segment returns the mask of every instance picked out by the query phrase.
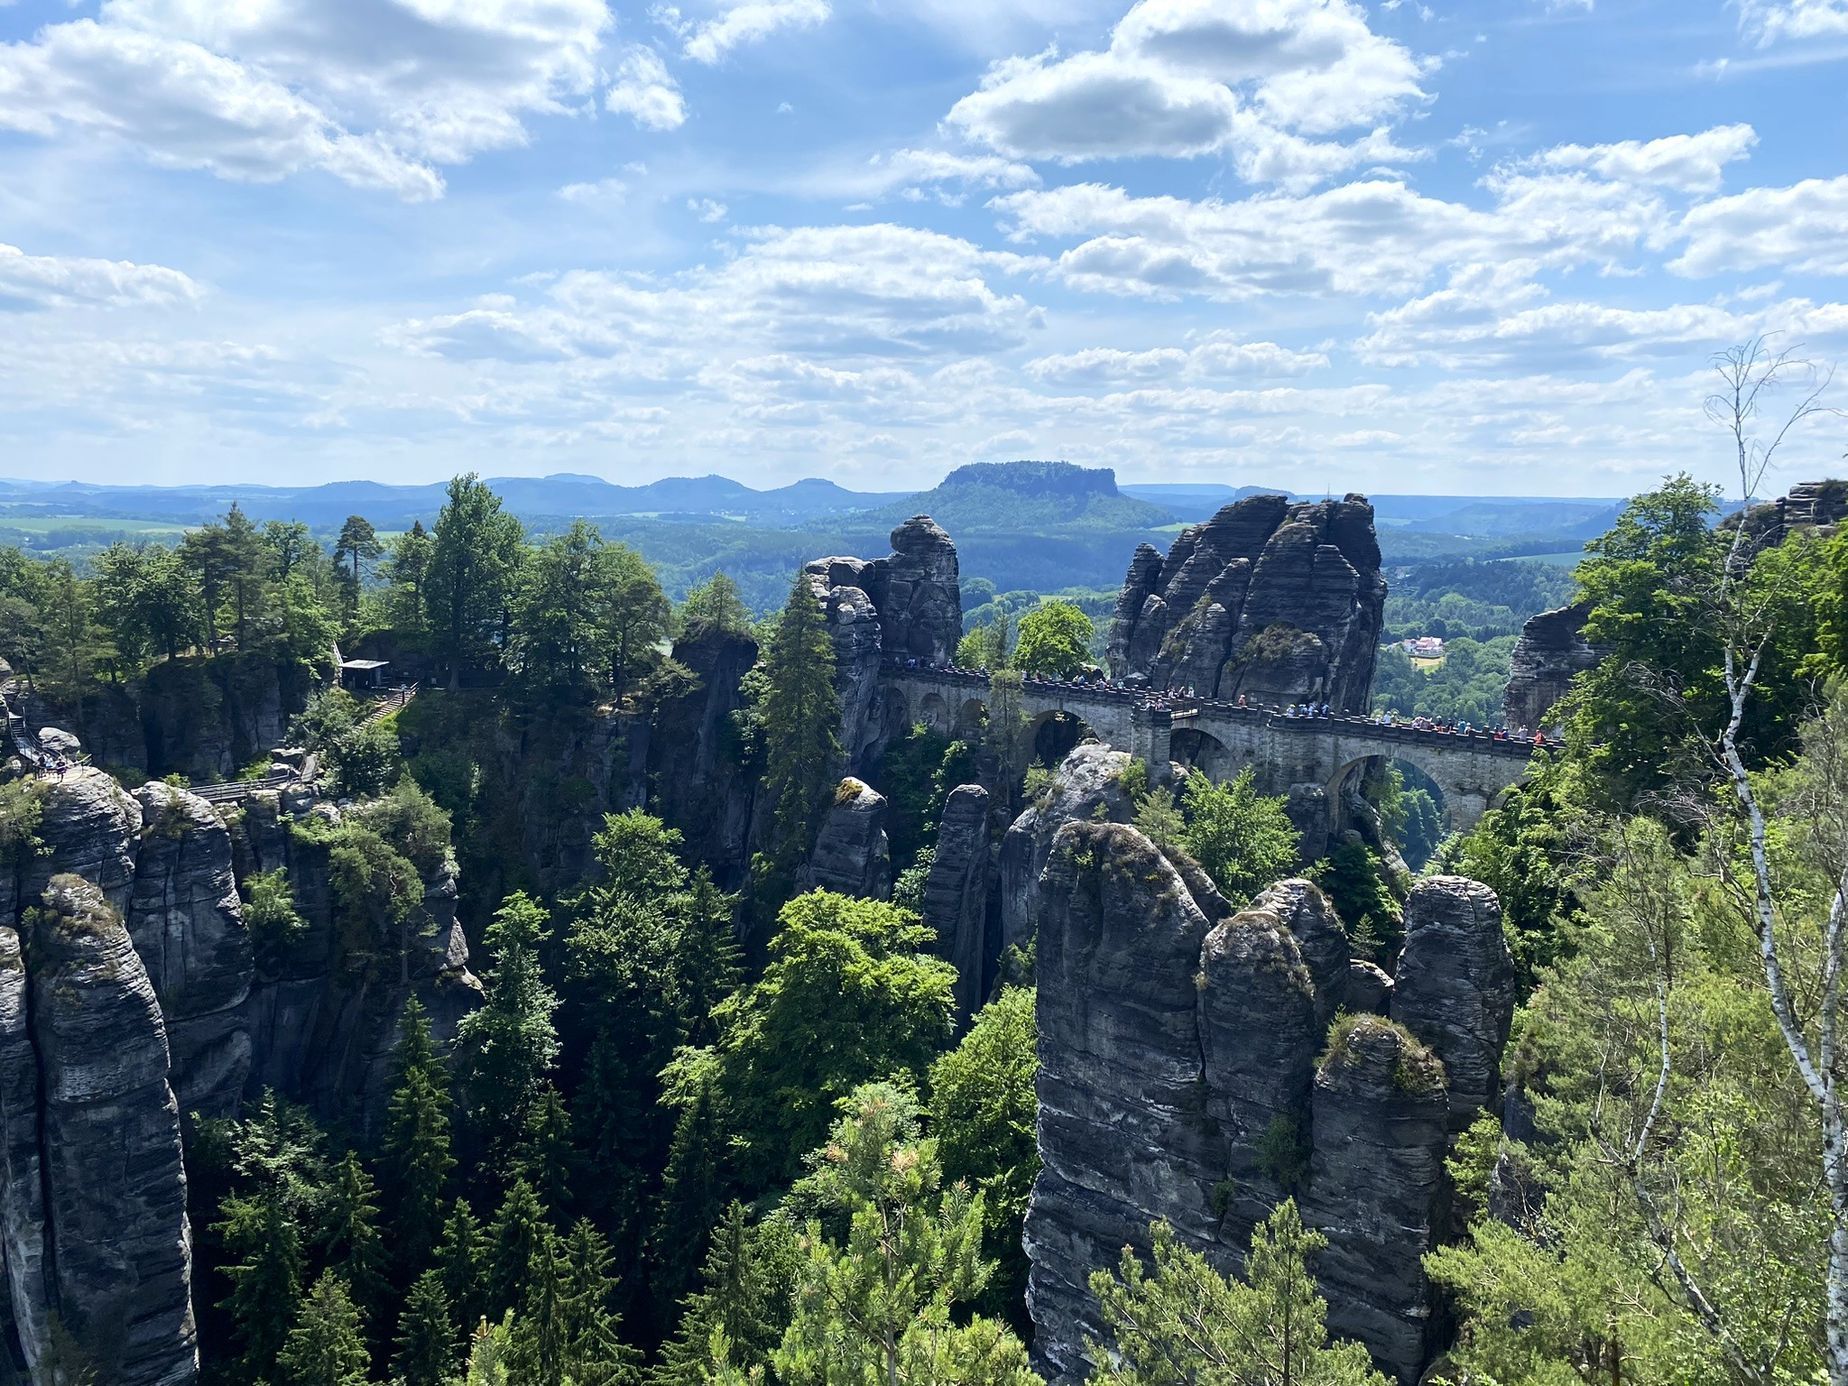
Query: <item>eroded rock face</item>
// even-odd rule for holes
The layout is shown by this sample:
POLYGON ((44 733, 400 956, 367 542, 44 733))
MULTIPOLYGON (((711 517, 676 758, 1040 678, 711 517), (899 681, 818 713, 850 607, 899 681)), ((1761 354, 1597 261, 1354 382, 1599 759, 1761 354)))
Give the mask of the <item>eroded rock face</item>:
POLYGON ((1446 1027, 1427 1045, 1411 1030, 1379 1015, 1338 1015, 1342 1007, 1386 1006, 1393 984, 1374 967, 1350 962, 1342 926, 1317 887, 1300 879, 1277 883, 1236 913, 1188 859, 1160 852, 1136 828, 1079 814, 1059 820, 1028 904, 1037 928, 1041 1172, 1024 1231, 1037 1356, 1050 1381, 1086 1380, 1085 1338, 1103 1340, 1087 1285, 1091 1272, 1114 1265, 1124 1244, 1146 1251, 1150 1222, 1166 1219, 1182 1241, 1227 1273, 1241 1269, 1254 1228, 1289 1194, 1330 1244, 1313 1269, 1329 1302, 1332 1331, 1364 1342, 1381 1366, 1408 1384, 1431 1359, 1435 1297, 1421 1263, 1449 1224, 1445 1158, 1452 1122, 1479 1101, 1480 1036, 1505 1036, 1502 976, 1487 940, 1492 893, 1472 882, 1427 887, 1407 923, 1421 935, 1411 954, 1409 1017, 1442 1011, 1446 1027), (1437 1046, 1456 1052, 1464 1081, 1454 1098, 1437 1046))
POLYGON ((1165 558, 1145 544, 1136 551, 1119 597, 1111 635, 1110 662, 1115 677, 1145 673, 1157 687, 1190 688, 1202 696, 1276 703, 1312 700, 1352 713, 1365 710, 1375 664, 1386 592, 1370 502, 1352 494, 1340 501, 1293 505, 1282 496, 1255 496, 1227 506, 1206 523, 1183 530, 1165 558))
POLYGON ((1309 1183, 1301 1204, 1305 1222, 1321 1231, 1328 1242, 1314 1269, 1328 1303, 1328 1327, 1332 1335, 1357 1339, 1402 1383, 1414 1382, 1431 1354, 1435 1295, 1421 1264, 1442 1226, 1448 1194, 1444 1165, 1449 1097, 1442 1064, 1403 1029, 1377 1017, 1360 1016, 1338 1032, 1315 1078, 1312 1109, 1313 1141, 1309 1183))
POLYGON ((934 665, 948 662, 962 633, 958 558, 952 540, 926 515, 906 520, 892 532, 893 554, 876 560, 837 556, 813 560, 804 569, 826 614, 836 654, 836 685, 842 708, 842 746, 851 769, 871 762, 889 737, 902 730, 904 710, 895 703, 888 707, 878 680, 885 660, 914 658, 934 665))
POLYGON ((947 797, 936 840, 935 855, 924 887, 923 916, 936 933, 940 955, 957 967, 956 1001, 959 1018, 966 1019, 978 1009, 987 995, 999 954, 990 941, 988 925, 989 838, 988 827, 990 795, 980 784, 960 785, 947 797))
POLYGON ((1395 972, 1391 1015, 1437 1055, 1447 1072, 1451 1129, 1463 1130, 1486 1104, 1501 1097, 1499 1062, 1508 1037, 1516 996, 1515 968, 1503 934, 1501 910, 1494 892, 1479 882, 1451 875, 1421 879, 1412 888, 1404 912, 1405 944, 1395 972))
POLYGON ((1084 1339, 1102 1334, 1086 1281, 1091 1270, 1114 1263, 1124 1243, 1146 1247, 1150 1217, 1166 1215, 1194 1246, 1212 1245, 1218 1222, 1211 1195, 1225 1162, 1224 1145, 1206 1115, 1196 987, 1202 945, 1212 925, 1169 862, 1139 833, 1127 826, 1087 821, 1065 822, 1048 851, 1038 911, 1039 1143, 1043 1164, 1026 1222, 1025 1241, 1030 1263, 1028 1302, 1036 1328, 1036 1350, 1053 1376, 1072 1381, 1085 1375, 1084 1339))
POLYGON ((198 1369, 178 1106, 168 1082, 169 1052, 159 1002, 122 920, 99 887, 77 875, 58 874, 48 882, 19 932, 0 929, 0 1088, 6 1105, 8 1287, 23 1355, 34 1365, 44 1353, 53 1314, 103 1368, 103 1379, 131 1386, 171 1386, 195 1380, 198 1369), (42 1189, 37 1201, 21 1182, 36 1163, 42 1189), (29 1021, 19 1022, 19 1001, 30 996, 29 1021), (28 1052, 36 1071, 36 1082, 23 1074, 28 1052))
POLYGON ((1504 697, 1503 715, 1510 727, 1544 728, 1553 705, 1565 694, 1574 676, 1598 663, 1601 654, 1583 638, 1583 628, 1591 610, 1588 604, 1580 603, 1537 614, 1525 623, 1511 655, 1510 678, 1504 697))
POLYGON ((1007 831, 999 855, 1000 952, 1023 942, 1034 932, 1033 910, 1039 879, 1058 831, 1066 822, 1101 819, 1125 824, 1135 815, 1133 798, 1120 779, 1131 763, 1131 755, 1096 742, 1084 742, 1073 749, 1062 763, 1050 791, 1021 815, 1007 831))
POLYGON ((244 1008, 254 969, 251 945, 233 875, 230 838, 222 820, 206 801, 161 782, 151 782, 135 792, 142 822, 126 924, 161 1005, 173 1058, 173 1078, 182 1110, 215 1118, 235 1112, 250 1067, 252 1050, 244 1008))
POLYGON ((657 703, 648 722, 645 797, 651 801, 652 811, 683 832, 690 853, 728 884, 736 884, 749 853, 748 841, 754 786, 741 769, 732 717, 743 705, 742 683, 759 656, 757 642, 747 635, 714 630, 677 640, 673 658, 692 672, 698 684, 689 693, 657 703))
POLYGON ((822 820, 808 870, 808 885, 862 898, 887 899, 891 888, 891 863, 887 828, 888 806, 886 798, 862 782, 851 777, 842 781, 822 820))

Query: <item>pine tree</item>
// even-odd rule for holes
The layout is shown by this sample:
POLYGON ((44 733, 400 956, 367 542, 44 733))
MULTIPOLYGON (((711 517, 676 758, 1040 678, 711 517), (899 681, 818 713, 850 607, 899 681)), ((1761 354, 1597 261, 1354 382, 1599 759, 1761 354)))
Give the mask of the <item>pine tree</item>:
POLYGON ((728 1183, 724 1158, 731 1134, 724 1112, 716 1062, 676 1064, 677 1089, 667 1098, 679 1111, 658 1201, 649 1250, 651 1291, 662 1308, 679 1302, 692 1282, 701 1245, 724 1212, 728 1183))
POLYGON ((457 1323, 467 1328, 486 1314, 487 1243, 482 1227, 466 1200, 458 1199, 445 1223, 435 1256, 436 1270, 441 1279, 446 1298, 457 1323))
POLYGON ((529 1112, 512 1160, 513 1173, 530 1185, 542 1204, 561 1222, 567 1216, 573 1200, 580 1160, 571 1138, 571 1121, 563 1100, 556 1087, 548 1082, 529 1112))
POLYGON ((1117 1272, 1095 1271, 1090 1283, 1112 1341, 1088 1346, 1093 1360, 1114 1362, 1109 1378, 1129 1386, 1164 1386, 1181 1380, 1211 1386, 1387 1386, 1359 1343, 1328 1343, 1325 1321, 1326 1307, 1310 1275, 1307 1260, 1325 1245, 1325 1238, 1304 1228, 1293 1200, 1286 1200, 1253 1235, 1245 1282, 1224 1278, 1200 1255, 1181 1246, 1167 1223, 1153 1224, 1152 1274, 1127 1247, 1117 1272))
POLYGON ((389 1104, 380 1154, 380 1189, 390 1210, 395 1239, 393 1252, 405 1283, 424 1265, 442 1233, 444 1189, 455 1163, 451 1150, 448 1074, 435 1052, 430 1027, 421 1005, 412 997, 402 1013, 399 1080, 389 1104))
POLYGON ((461 1021, 456 1048, 467 1079, 470 1118, 491 1142, 502 1141, 519 1130, 558 1052, 558 1040, 553 1018, 559 1000, 544 979, 539 948, 550 934, 546 909, 522 891, 509 895, 486 930, 485 943, 494 961, 486 977, 486 1003, 461 1021))
POLYGON ((446 1386, 460 1359, 460 1336, 451 1317, 451 1309, 440 1272, 434 1269, 423 1272, 413 1284, 400 1319, 394 1344, 393 1371, 405 1386, 446 1386))
POLYGON ((619 1285, 613 1271, 614 1256, 608 1242, 587 1219, 577 1221, 564 1245, 565 1287, 562 1303, 564 1330, 564 1369, 575 1386, 632 1386, 640 1380, 638 1352, 621 1341, 620 1320, 613 1308, 619 1285))
POLYGON ((234 501, 223 523, 222 551, 225 561, 224 578, 231 605, 237 646, 240 651, 249 647, 252 624, 262 616, 267 604, 267 557, 260 532, 234 501))
POLYGON ((223 1220, 213 1228, 222 1241, 231 1291, 221 1306, 230 1316, 240 1348, 239 1361, 245 1376, 256 1381, 271 1373, 299 1309, 303 1268, 300 1234, 280 1188, 270 1188, 255 1196, 228 1198, 222 1206, 223 1220))
POLYGON ((345 616, 350 623, 357 614, 359 599, 363 584, 364 565, 378 558, 385 551, 371 523, 362 516, 350 515, 343 524, 333 551, 334 563, 339 567, 345 616))
POLYGON ((715 1331, 723 1334, 729 1346, 729 1361, 746 1369, 764 1362, 781 1337, 786 1315, 743 1204, 733 1201, 713 1234, 701 1273, 702 1288, 684 1301, 679 1326, 649 1377, 650 1386, 705 1386, 712 1357, 711 1341, 715 1331))
POLYGON ((426 627, 428 615, 426 585, 431 560, 432 540, 420 521, 413 521, 412 528, 393 541, 382 570, 391 588, 389 599, 392 620, 400 629, 417 633, 426 627))
POLYGON ((835 683, 835 653, 821 605, 806 574, 798 571, 785 604, 772 629, 763 656, 757 714, 761 720, 765 767, 762 788, 774 807, 770 869, 780 881, 793 881, 797 866, 810 852, 818 817, 837 781, 843 751, 839 739, 840 705, 835 683))
POLYGON ((349 1151, 336 1167, 324 1204, 320 1238, 328 1267, 337 1271, 352 1294, 365 1306, 379 1304, 386 1289, 386 1251, 378 1227, 377 1189, 355 1153, 349 1151))
POLYGON ((515 1179, 488 1231, 486 1251, 486 1289, 490 1315, 522 1307, 527 1287, 535 1282, 552 1251, 557 1236, 535 1191, 523 1180, 515 1179))
POLYGON ((359 1312, 344 1281, 331 1270, 324 1271, 309 1292, 278 1359, 282 1381, 289 1386, 367 1386, 369 1361, 359 1312))

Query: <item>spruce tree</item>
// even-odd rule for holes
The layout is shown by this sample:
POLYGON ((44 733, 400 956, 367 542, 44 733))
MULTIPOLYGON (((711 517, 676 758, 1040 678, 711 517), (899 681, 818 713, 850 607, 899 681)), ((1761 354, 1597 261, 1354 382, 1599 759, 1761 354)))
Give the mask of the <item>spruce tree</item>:
POLYGON ((376 1187, 355 1153, 349 1151, 335 1169, 325 1201, 321 1225, 321 1243, 329 1268, 338 1271, 352 1295, 367 1308, 380 1304, 386 1285, 386 1251, 378 1227, 378 1207, 376 1187))
POLYGON ((254 1196, 229 1198, 222 1204, 223 1219, 214 1229, 222 1240, 231 1292, 221 1304, 231 1318, 239 1346, 239 1363, 247 1378, 260 1381, 272 1371, 299 1309, 303 1268, 300 1233, 280 1187, 271 1187, 254 1196))
POLYGON ((667 1099, 679 1108, 650 1241, 650 1286, 656 1302, 662 1308, 679 1302, 691 1285, 702 1243, 723 1213, 727 1188, 725 1157, 732 1130, 725 1116, 716 1061, 676 1063, 677 1086, 667 1099))
POLYGON ((492 1145, 518 1132, 557 1055, 559 1044, 553 1018, 559 1000, 544 978, 539 948, 550 935, 546 908, 522 891, 508 896, 485 931, 485 943, 494 963, 486 973, 486 1003, 461 1021, 456 1044, 465 1075, 470 1118, 492 1145))
POLYGON ((786 1313, 743 1204, 733 1201, 713 1234, 701 1273, 702 1288, 684 1300, 679 1326, 649 1377, 650 1386, 705 1386, 714 1332, 722 1333, 729 1345, 729 1362, 746 1369, 763 1363, 780 1338, 786 1313))
POLYGON ((434 1051, 430 1027, 421 1005, 412 997, 403 1012, 399 1079, 389 1104, 380 1154, 380 1183, 394 1232, 393 1254, 401 1270, 400 1285, 406 1283, 423 1267, 442 1233, 444 1189, 456 1161, 451 1152, 449 1083, 446 1069, 434 1051))
POLYGON ((446 1386, 461 1357, 461 1338, 451 1316, 451 1307, 440 1272, 434 1269, 424 1271, 413 1284, 400 1319, 394 1343, 393 1372, 405 1386, 446 1386))
POLYGON ((368 1375, 368 1354, 362 1331, 362 1319, 344 1281, 331 1270, 324 1271, 307 1296, 278 1358, 281 1380, 289 1386, 366 1386, 368 1375))
POLYGON ((556 1087, 548 1082, 529 1112, 511 1163, 515 1176, 529 1184, 556 1221, 564 1221, 573 1200, 580 1160, 571 1138, 571 1118, 556 1087))
POLYGON ((435 1257, 435 1268, 440 1278, 451 1313, 466 1332, 472 1333, 476 1324, 486 1313, 487 1242, 481 1224, 466 1200, 458 1199, 445 1223, 435 1257))
POLYGON ((631 1386, 640 1380, 638 1352, 621 1340, 621 1322, 613 1307, 619 1287, 613 1268, 614 1257, 609 1243, 587 1219, 578 1220, 564 1244, 565 1284, 562 1306, 564 1325, 564 1369, 575 1386, 631 1386))
POLYGON ((840 704, 834 681, 836 663, 833 644, 820 602, 805 572, 798 571, 784 606, 771 630, 762 660, 757 713, 761 725, 764 757, 763 791, 774 806, 769 866, 773 876, 784 885, 794 880, 797 867, 809 854, 820 813, 837 781, 843 751, 839 740, 840 704))
POLYGON ((552 1254, 556 1234, 534 1189, 522 1179, 515 1179, 488 1231, 486 1251, 486 1288, 490 1315, 521 1308, 527 1287, 535 1282, 548 1256, 552 1254))

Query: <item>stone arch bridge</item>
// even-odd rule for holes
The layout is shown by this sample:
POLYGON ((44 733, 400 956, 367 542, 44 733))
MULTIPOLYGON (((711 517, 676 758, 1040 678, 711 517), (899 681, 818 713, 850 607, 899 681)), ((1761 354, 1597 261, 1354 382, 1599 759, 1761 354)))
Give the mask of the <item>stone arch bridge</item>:
MULTIPOLYGON (((1524 779, 1534 748, 1525 742, 1381 725, 1359 717, 1291 718, 1275 711, 1173 694, 1157 695, 1122 687, 1028 678, 1022 682, 1021 709, 1033 727, 1064 713, 1101 740, 1157 766, 1178 759, 1219 780, 1252 765, 1262 790, 1285 795, 1300 786, 1319 786, 1326 795, 1331 821, 1338 814, 1342 788, 1369 763, 1401 759, 1424 771, 1440 787, 1452 830, 1471 828, 1502 793, 1524 779)), ((890 710, 893 726, 922 722, 946 734, 973 732, 985 718, 991 694, 987 675, 949 668, 887 666, 883 675, 889 692, 903 704, 890 710)))

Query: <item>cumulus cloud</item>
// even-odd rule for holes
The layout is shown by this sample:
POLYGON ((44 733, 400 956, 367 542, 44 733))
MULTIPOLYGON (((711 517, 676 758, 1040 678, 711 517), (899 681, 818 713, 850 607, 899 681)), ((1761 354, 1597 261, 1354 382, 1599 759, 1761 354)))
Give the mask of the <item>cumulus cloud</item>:
POLYGON ((443 184, 430 165, 462 162, 480 152, 524 143, 527 116, 563 112, 593 91, 603 36, 613 21, 604 0, 269 0, 265 4, 229 5, 210 0, 106 0, 96 18, 47 25, 31 39, 0 46, 0 126, 44 136, 75 129, 126 142, 159 163, 250 181, 272 181, 309 168, 414 199, 439 195, 443 184))
POLYGON ((632 45, 624 50, 605 98, 606 107, 612 112, 627 115, 643 128, 659 131, 676 129, 685 123, 687 114, 683 96, 659 55, 652 49, 642 45, 632 45))
POLYGON ((1196 295, 1228 301, 1278 294, 1387 294, 1415 292, 1444 267, 1525 258, 1539 268, 1618 264, 1632 251, 1665 235, 1672 222, 1659 198, 1647 190, 1573 174, 1500 175, 1487 183, 1494 204, 1486 209, 1427 196, 1394 179, 1370 178, 1299 197, 1268 195, 1235 201, 1133 196, 1121 189, 1094 183, 1007 194, 993 202, 1013 237, 1078 241, 1059 255, 1055 272, 1074 288, 1165 299, 1196 295))
POLYGON ((1584 169, 1613 180, 1650 184, 1690 193, 1712 192, 1720 186, 1726 164, 1746 158, 1759 139, 1749 123, 1715 127, 1695 135, 1678 135, 1647 141, 1634 140, 1591 146, 1568 144, 1542 151, 1523 162, 1543 169, 1584 169))
POLYGON ((1828 179, 1811 179, 1786 187, 1755 188, 1694 206, 1682 218, 1677 235, 1687 241, 1686 250, 1668 266, 1677 273, 1694 277, 1771 266, 1784 271, 1832 275, 1848 275, 1848 240, 1841 231, 1848 222, 1848 175, 1828 179))
POLYGON ((161 308, 191 304, 201 296, 199 286, 183 272, 160 266, 92 258, 30 255, 15 246, 0 243, 0 310, 80 306, 110 308, 147 307, 161 308))
POLYGON ((735 0, 720 15, 704 22, 692 24, 678 23, 678 11, 663 12, 669 23, 684 36, 684 56, 702 64, 716 65, 734 49, 760 42, 780 30, 807 28, 827 22, 832 12, 828 0, 735 0))
POLYGON ((1244 179, 1301 189, 1359 165, 1414 157, 1391 143, 1386 124, 1425 96, 1418 82, 1424 67, 1405 47, 1372 33, 1361 8, 1344 0, 1263 0, 1233 7, 1208 0, 1142 0, 1117 23, 1107 49, 1062 56, 1051 50, 994 64, 977 90, 955 103, 945 120, 954 129, 1007 155, 1067 162, 1146 156, 1185 158, 1226 151, 1244 179), (1383 121, 1364 139, 1345 144, 1312 138, 1383 121))
POLYGON ((389 334, 391 345, 430 356, 522 362, 645 356, 661 364, 678 354, 703 366, 710 358, 708 348, 687 346, 687 324, 698 322, 727 341, 766 353, 799 354, 826 361, 925 357, 1001 350, 1017 345, 1042 323, 1040 311, 1017 292, 997 287, 995 280, 1036 270, 1039 262, 1017 255, 987 251, 956 237, 892 224, 756 229, 731 260, 669 279, 574 270, 550 283, 542 300, 524 303, 495 298, 459 313, 402 323, 389 334))
POLYGON ((721 222, 726 218, 729 209, 725 203, 709 198, 692 198, 687 200, 687 207, 701 222, 710 224, 721 222))
POLYGON ((1240 342, 1232 333, 1212 333, 1192 347, 1166 347, 1135 351, 1101 347, 1035 358, 1023 367, 1029 376, 1044 383, 1065 385, 1118 383, 1142 379, 1248 377, 1271 378, 1305 374, 1329 366, 1329 357, 1320 351, 1295 351, 1267 341, 1251 343, 1240 342))

